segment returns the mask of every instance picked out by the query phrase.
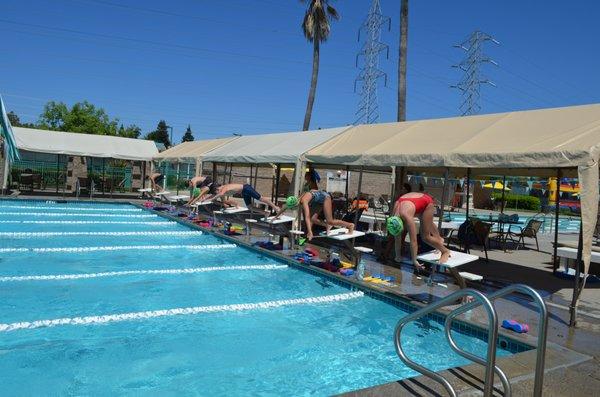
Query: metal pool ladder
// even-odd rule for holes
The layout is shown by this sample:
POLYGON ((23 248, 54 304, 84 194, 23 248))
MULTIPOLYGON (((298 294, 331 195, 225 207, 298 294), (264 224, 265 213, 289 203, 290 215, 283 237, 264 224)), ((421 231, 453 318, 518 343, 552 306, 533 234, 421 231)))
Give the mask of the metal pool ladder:
POLYGON ((529 296, 539 308, 539 328, 533 397, 538 397, 542 396, 545 354, 547 339, 547 320, 548 314, 546 304, 538 293, 532 288, 523 284, 514 284, 499 290, 487 296, 476 290, 469 288, 460 290, 409 315, 399 320, 395 330, 394 339, 396 351, 401 360, 410 368, 440 383, 452 397, 456 397, 457 393, 445 377, 417 363, 409 358, 404 351, 401 344, 401 334, 405 325, 429 314, 440 308, 453 304, 459 299, 468 296, 474 297, 475 301, 461 305, 446 316, 445 325, 445 336, 451 348, 459 355, 485 367, 484 386, 484 396, 492 396, 494 379, 494 374, 499 375, 504 391, 504 396, 512 396, 510 383, 502 370, 495 364, 498 333, 498 316, 492 302, 499 298, 518 292, 529 296), (481 305, 486 310, 488 317, 488 343, 487 354, 485 359, 463 350, 456 343, 451 333, 452 323, 456 317, 481 305))

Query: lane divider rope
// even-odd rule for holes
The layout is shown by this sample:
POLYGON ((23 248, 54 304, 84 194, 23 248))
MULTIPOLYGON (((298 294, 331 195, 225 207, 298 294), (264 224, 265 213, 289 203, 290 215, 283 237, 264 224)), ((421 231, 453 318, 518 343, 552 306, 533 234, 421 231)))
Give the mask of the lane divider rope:
POLYGON ((202 235, 203 231, 124 231, 122 232, 104 231, 98 232, 0 232, 0 237, 13 238, 40 237, 51 237, 74 236, 193 236, 202 235))
POLYGON ((174 275, 224 271, 274 270, 287 269, 288 265, 280 265, 269 264, 265 265, 240 265, 193 268, 165 269, 137 270, 104 272, 96 273, 44 275, 18 276, 8 276, 0 277, 0 282, 44 281, 67 280, 89 279, 93 278, 112 277, 139 275, 174 275))
POLYGON ((104 211, 108 212, 112 211, 117 212, 139 212, 144 211, 140 208, 97 208, 93 207, 89 208, 79 207, 63 207, 41 206, 34 206, 18 205, 13 206, 0 206, 0 209, 17 209, 54 210, 61 210, 84 211, 104 211))
POLYGON ((159 216, 155 214, 117 214, 95 213, 68 213, 36 212, 0 212, 0 216, 39 216, 62 217, 117 217, 124 218, 122 217, 133 218, 153 218, 159 216))
POLYGON ((7 332, 26 329, 33 329, 66 325, 91 325, 136 320, 183 315, 192 315, 206 313, 245 311, 265 309, 271 309, 290 306, 319 304, 337 302, 363 297, 364 293, 360 291, 353 292, 313 297, 270 301, 255 303, 249 303, 222 305, 189 307, 126 313, 91 316, 65 318, 9 323, 0 324, 0 332, 7 332))
POLYGON ((209 250, 231 248, 235 248, 238 246, 234 244, 204 244, 202 245, 142 245, 120 246, 104 246, 82 247, 48 247, 32 248, 28 247, 0 248, 0 253, 15 252, 34 252, 38 253, 53 252, 82 252, 105 251, 139 250, 150 249, 154 250, 175 249, 209 250))
POLYGON ((170 225, 176 225, 178 222, 168 221, 101 221, 67 220, 0 220, 0 224, 124 224, 147 225, 159 225, 163 226, 170 225))

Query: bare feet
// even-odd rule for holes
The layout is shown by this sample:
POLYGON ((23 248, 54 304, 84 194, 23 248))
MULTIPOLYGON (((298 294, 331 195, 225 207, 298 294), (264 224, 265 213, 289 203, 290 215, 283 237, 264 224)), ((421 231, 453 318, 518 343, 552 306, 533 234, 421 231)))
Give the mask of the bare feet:
POLYGON ((447 250, 446 251, 442 253, 440 258, 439 263, 442 264, 446 263, 450 257, 450 252, 451 251, 447 250))

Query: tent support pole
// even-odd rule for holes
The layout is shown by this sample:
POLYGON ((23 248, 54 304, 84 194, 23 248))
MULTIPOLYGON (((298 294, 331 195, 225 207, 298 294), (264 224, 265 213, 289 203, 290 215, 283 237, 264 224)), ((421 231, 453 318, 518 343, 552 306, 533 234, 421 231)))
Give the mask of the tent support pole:
POLYGON ((255 167, 254 176, 254 182, 253 186, 256 190, 257 187, 258 173, 259 166, 258 165, 255 167))
POLYGON ((275 177, 276 179, 275 184, 274 201, 275 205, 277 205, 279 190, 280 185, 280 181, 281 167, 279 163, 276 167, 276 173, 275 177))
POLYGON ((253 177, 253 164, 250 164, 250 168, 249 181, 248 183, 252 186, 253 185, 252 181, 253 177))
MULTIPOLYGON (((394 200, 395 185, 396 171, 396 167, 394 166, 391 167, 390 184, 391 184, 390 195, 389 203, 392 203, 394 200)), ((392 210, 390 207, 389 212, 391 216, 391 214, 392 210)))
POLYGON ((180 171, 180 164, 178 161, 177 166, 176 184, 176 195, 179 195, 179 189, 180 171))
POLYGON ((471 169, 467 167, 467 174, 466 181, 467 185, 466 194, 466 219, 467 221, 469 217, 470 197, 470 189, 471 169))
MULTIPOLYGON (((58 183, 59 176, 59 160, 60 156, 58 153, 56 156, 56 193, 58 196, 59 188, 58 186, 59 182, 58 183)), ((33 188, 32 189, 33 191, 33 188)))
POLYGON ((505 199, 506 181, 506 175, 504 175, 503 178, 503 183, 501 199, 501 213, 504 213, 505 205, 505 199))
POLYGON ((583 264, 582 258, 583 242, 583 218, 579 233, 579 238, 577 252, 577 258, 575 264, 575 275, 574 279, 575 281, 573 294, 571 304, 569 308, 570 316, 569 326, 573 327, 576 326, 577 320, 577 302, 579 298, 582 288, 580 280, 581 268, 583 264))
POLYGON ((349 198, 349 177, 350 167, 348 166, 346 166, 346 173, 345 190, 345 195, 347 201, 349 198))
POLYGON ((357 191, 356 201, 356 205, 354 219, 354 223, 355 229, 357 225, 359 220, 359 218, 360 198, 361 194, 363 175, 363 166, 361 166, 359 176, 357 191))
POLYGON ((560 209, 560 181, 562 177, 562 173, 561 169, 557 169, 557 185, 555 203, 554 238, 553 259, 553 270, 554 274, 558 270, 559 262, 557 254, 558 244, 559 219, 560 209))
POLYGON ((406 168, 404 167, 396 167, 395 175, 395 179, 393 184, 394 186, 394 190, 392 196, 392 201, 393 201, 400 197, 403 188, 403 184, 405 180, 406 176, 406 168))
POLYGON ((212 177, 213 181, 217 181, 218 174, 217 165, 215 162, 212 162, 212 177))
POLYGON ((228 183, 231 183, 232 181, 232 175, 233 163, 230 163, 229 166, 228 183))
POLYGON ((102 189, 103 197, 105 194, 105 187, 106 183, 105 172, 105 159, 103 156, 102 161, 102 181, 103 181, 102 185, 102 189))
POLYGON ((443 220, 444 216, 444 210, 445 204, 447 197, 447 191, 449 174, 449 170, 447 167, 444 173, 444 182, 441 200, 441 209, 439 218, 438 223, 438 230, 441 230, 443 220))

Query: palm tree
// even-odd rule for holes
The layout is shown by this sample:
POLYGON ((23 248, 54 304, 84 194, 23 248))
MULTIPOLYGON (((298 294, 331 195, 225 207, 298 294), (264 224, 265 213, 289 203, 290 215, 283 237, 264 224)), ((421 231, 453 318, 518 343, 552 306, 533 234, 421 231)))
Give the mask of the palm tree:
POLYGON ((308 4, 302 25, 303 32, 308 41, 313 43, 313 60, 311 82, 303 127, 303 131, 309 130, 315 96, 319 67, 320 43, 326 41, 330 33, 330 18, 339 19, 339 15, 336 9, 329 4, 329 0, 301 0, 302 3, 308 2, 308 4))
POLYGON ((399 53, 398 78, 398 106, 397 121, 406 121, 406 76, 407 54, 408 19, 408 0, 401 0, 400 22, 399 53))

